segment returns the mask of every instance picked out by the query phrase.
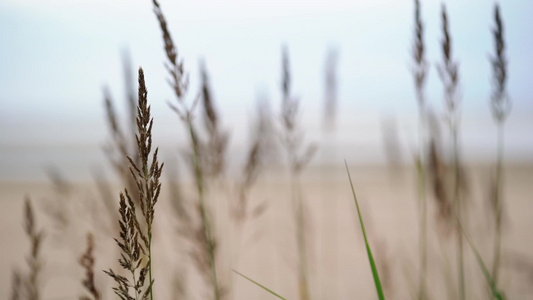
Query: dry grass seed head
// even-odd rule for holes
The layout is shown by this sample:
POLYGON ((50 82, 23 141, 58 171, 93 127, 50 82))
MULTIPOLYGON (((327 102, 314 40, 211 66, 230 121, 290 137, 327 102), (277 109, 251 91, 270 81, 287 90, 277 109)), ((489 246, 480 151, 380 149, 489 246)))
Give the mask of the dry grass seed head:
POLYGON ((184 69, 183 62, 178 59, 178 53, 169 31, 166 20, 163 14, 160 6, 157 0, 153 0, 153 9, 155 13, 159 23, 163 37, 165 52, 170 63, 165 65, 168 71, 171 76, 169 83, 173 89, 178 99, 182 102, 188 86, 188 80, 184 73, 184 69))
MULTIPOLYGON (((15 281, 21 281, 22 283, 23 290, 28 300, 40 300, 40 275, 42 267, 42 263, 40 253, 42 246, 42 242, 44 235, 43 231, 37 230, 35 222, 35 217, 32 205, 30 199, 26 197, 25 202, 24 216, 25 221, 24 226, 25 232, 30 241, 30 254, 25 258, 29 269, 29 273, 25 276, 19 273, 14 275, 15 279, 14 284, 21 284, 15 281)), ((13 293, 13 296, 17 296, 22 293, 13 293)))
POLYGON ((219 115, 214 104, 213 96, 210 88, 209 79, 205 63, 201 62, 200 66, 201 78, 201 97, 204 116, 203 117, 205 127, 208 134, 208 141, 207 145, 204 145, 203 160, 204 168, 208 171, 209 175, 216 177, 222 174, 225 168, 226 151, 228 143, 228 134, 221 129, 219 115))
POLYGON ((335 117, 337 106, 337 91, 338 81, 337 76, 338 54, 338 50, 335 48, 330 48, 327 55, 325 69, 325 91, 324 124, 326 129, 333 129, 334 125, 335 117))
POLYGON ((291 171, 297 173, 304 169, 311 160, 318 148, 316 144, 311 144, 304 147, 303 142, 304 138, 303 133, 298 130, 297 121, 299 105, 299 101, 296 97, 292 96, 291 89, 291 78, 288 51, 287 47, 285 45, 282 49, 282 98, 281 119, 284 132, 283 141, 284 142, 288 152, 291 171))
POLYGON ((284 128, 287 132, 291 132, 295 131, 297 115, 299 103, 297 99, 292 96, 291 87, 291 78, 289 56, 288 49, 285 45, 282 49, 282 113, 282 119, 284 128))
POLYGON ((504 25, 500 13, 500 9, 498 4, 495 4, 494 15, 495 26, 493 30, 493 34, 495 46, 495 55, 490 57, 493 70, 493 92, 491 98, 491 107, 494 118, 499 122, 503 122, 509 113, 511 108, 511 103, 506 91, 507 75, 507 60, 505 54, 504 25))
POLYGON ((424 104, 423 88, 425 84, 427 75, 427 64, 425 56, 425 49, 423 37, 424 31, 424 25, 421 19, 420 3, 419 0, 415 0, 415 35, 413 45, 412 53, 414 64, 413 72, 415 79, 415 85, 417 93, 417 97, 420 105, 424 104))
POLYGON ((94 268, 95 264, 94 251, 94 239, 92 234, 88 232, 87 237, 87 247, 85 253, 81 256, 78 261, 79 263, 85 271, 85 278, 81 281, 84 287, 91 297, 85 296, 80 297, 80 300, 100 300, 100 293, 96 287, 95 280, 94 268))
POLYGON ((204 146, 200 141, 192 121, 192 114, 201 97, 196 97, 190 107, 185 103, 184 98, 188 83, 186 76, 184 76, 183 63, 178 60, 176 48, 168 30, 166 21, 163 15, 158 2, 153 0, 154 7, 154 11, 158 19, 163 35, 167 57, 169 61, 166 66, 171 78, 170 83, 176 95, 179 107, 169 103, 170 108, 176 112, 185 124, 190 135, 192 152, 190 157, 193 167, 194 176, 199 197, 198 206, 198 213, 201 219, 199 230, 203 232, 205 243, 199 243, 203 252, 208 255, 210 273, 210 277, 213 289, 213 297, 218 300, 221 299, 223 292, 218 283, 216 268, 216 243, 210 223, 210 217, 208 211, 205 206, 204 201, 205 194, 204 188, 205 172, 202 168, 202 162, 205 156, 202 152, 204 146))
POLYGON ((126 157, 130 163, 130 172, 136 184, 140 202, 140 208, 145 222, 142 227, 137 218, 135 203, 130 196, 126 188, 120 195, 119 215, 120 239, 114 239, 122 252, 119 260, 120 266, 131 273, 132 281, 115 273, 111 269, 105 272, 114 279, 118 286, 113 289, 119 297, 126 299, 145 299, 152 296, 152 289, 153 281, 151 275, 151 248, 152 224, 154 219, 155 205, 158 199, 161 188, 160 179, 164 163, 160 165, 157 158, 158 148, 154 152, 150 163, 150 156, 152 145, 152 134, 153 120, 150 113, 150 107, 147 102, 147 93, 143 70, 139 68, 139 81, 137 115, 136 119, 137 129, 136 140, 140 163, 138 166, 130 157, 126 157), (147 286, 144 285, 149 273, 150 279, 147 286), (129 294, 131 288, 135 293, 135 298, 129 294))
POLYGON ((443 58, 443 63, 437 66, 438 68, 439 75, 444 84, 445 90, 445 101, 449 113, 453 115, 455 112, 459 103, 458 90, 458 83, 459 79, 458 68, 458 63, 453 60, 452 53, 452 42, 449 31, 448 17, 447 15, 446 8, 443 3, 441 16, 442 22, 442 29, 443 37, 441 41, 441 46, 443 58))

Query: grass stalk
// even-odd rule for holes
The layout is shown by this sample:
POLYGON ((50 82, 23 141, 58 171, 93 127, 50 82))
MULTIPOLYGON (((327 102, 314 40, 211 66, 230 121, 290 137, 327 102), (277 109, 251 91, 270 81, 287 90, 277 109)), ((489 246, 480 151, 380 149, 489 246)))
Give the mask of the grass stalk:
POLYGON ((186 120, 193 150, 193 159, 195 179, 199 200, 199 208, 207 249, 209 269, 212 282, 214 299, 217 300, 221 299, 221 295, 217 276, 216 267, 215 247, 215 243, 212 235, 212 231, 210 222, 206 207, 204 188, 204 177, 199 158, 199 147, 198 140, 194 126, 189 115, 186 120))
MULTIPOLYGON (((427 241, 427 210, 426 187, 426 166, 421 154, 418 170, 418 189, 419 211, 419 247, 420 257, 418 291, 417 299, 421 300, 426 298, 426 286, 428 258, 427 241)), ((421 149, 425 147, 422 146, 421 149)))
POLYGON ((164 164, 159 164, 157 147, 152 154, 152 133, 153 121, 147 99, 147 91, 145 83, 143 70, 139 68, 139 83, 137 113, 136 121, 137 127, 136 140, 140 163, 135 163, 133 159, 128 156, 127 158, 130 163, 130 173, 135 183, 139 197, 139 203, 137 207, 126 189, 120 195, 119 215, 120 239, 114 239, 122 252, 119 261, 121 267, 131 273, 132 283, 126 278, 115 273, 111 269, 104 272, 114 279, 118 286, 114 288, 115 293, 122 299, 153 299, 152 254, 151 250, 152 236, 152 227, 154 219, 155 208, 161 189, 160 179, 164 164), (130 287, 134 289, 135 297, 130 296, 130 287), (139 222, 138 214, 143 216, 144 223, 139 222), (147 273, 149 277, 149 283, 145 284, 147 273), (136 208, 140 206, 140 212, 136 208))
MULTIPOLYGON (((152 254, 151 250, 152 240, 152 235, 150 231, 149 234, 149 240, 148 255, 149 273, 149 282, 152 283, 153 283, 152 269, 152 254)), ((150 290, 150 299, 153 300, 153 288, 151 285, 150 290)))
POLYGON ((351 177, 346 160, 345 165, 349 180, 354 200, 357 210, 359 220, 364 239, 368 257, 373 277, 378 297, 380 300, 384 300, 385 298, 383 290, 382 285, 378 272, 368 240, 365 228, 363 219, 355 191, 351 177))
POLYGON ((235 270, 232 271, 237 274, 247 280, 261 288, 278 298, 283 300, 287 300, 287 299, 281 296, 270 289, 266 287, 254 280, 239 272, 235 270))
POLYGON ((41 299, 41 286, 40 282, 43 262, 41 257, 42 243, 44 236, 43 230, 38 230, 36 224, 36 219, 32 204, 29 198, 26 197, 24 207, 24 227, 25 233, 30 242, 30 252, 26 259, 28 270, 27 274, 20 271, 13 271, 13 278, 11 298, 12 300, 20 299, 37 300, 41 299))
MULTIPOLYGON (((204 181, 205 173, 203 169, 203 153, 201 153, 199 138, 192 119, 193 112, 199 100, 197 97, 190 107, 185 103, 185 98, 188 86, 188 79, 184 72, 183 62, 179 59, 177 49, 168 29, 166 20, 161 9, 160 5, 157 0, 152 0, 154 12, 158 20, 162 32, 165 49, 168 61, 165 65, 170 75, 169 83, 174 91, 179 107, 169 103, 170 107, 176 112, 183 122, 188 132, 192 150, 193 169, 199 201, 198 205, 201 222, 201 231, 203 236, 200 241, 202 249, 201 251, 205 251, 208 259, 208 266, 211 282, 213 289, 213 296, 215 300, 220 300, 222 296, 220 286, 217 278, 216 263, 216 245, 205 198, 205 186, 204 181)), ((207 100, 204 94, 204 101, 208 101, 207 100)))
POLYGON ((503 28, 503 21, 501 17, 499 5, 495 4, 494 15, 495 26, 493 30, 493 34, 495 47, 495 54, 490 60, 493 70, 493 91, 491 99, 491 108, 497 127, 497 144, 496 171, 495 196, 493 205, 493 209, 495 216, 495 232, 492 269, 492 276, 496 284, 498 283, 501 255, 502 226, 503 204, 503 168, 504 146, 504 123, 510 111, 511 103, 506 91, 507 75, 507 59, 505 53, 505 44, 503 28))
POLYGON ((495 229, 494 250, 494 254, 491 274, 497 284, 498 281, 500 264, 501 252, 502 228, 502 213, 503 209, 502 198, 503 165, 504 143, 504 136, 503 123, 498 121, 497 128, 497 144, 498 146, 496 164, 496 197, 494 205, 495 205, 495 229))
POLYGON ((288 52, 287 48, 283 48, 282 57, 282 101, 281 118, 283 133, 283 140, 289 165, 289 173, 291 184, 291 194, 296 226, 295 235, 296 233, 298 261, 298 283, 301 300, 310 300, 307 272, 307 245, 305 227, 305 209, 302 199, 300 181, 301 172, 308 164, 316 152, 316 146, 312 144, 303 146, 303 134, 299 129, 298 124, 299 100, 292 95, 291 86, 291 77, 288 52))
POLYGON ((418 292, 417 298, 421 300, 426 298, 427 257, 427 214, 426 181, 427 160, 426 149, 426 127, 427 113, 426 113, 424 88, 427 76, 427 65, 425 57, 425 49, 423 37, 424 27, 421 18, 420 2, 415 0, 415 26, 415 30, 412 54, 414 64, 413 73, 419 110, 419 157, 417 169, 417 177, 419 213, 419 246, 420 256, 418 292))
POLYGON ((80 300, 100 300, 100 291, 96 288, 94 269, 95 262, 94 251, 94 240, 93 236, 90 232, 87 236, 87 247, 85 252, 80 257, 78 261, 85 271, 85 277, 82 281, 83 286, 90 296, 84 296, 80 297, 80 300))
POLYGON ((497 288, 497 283, 491 275, 479 252, 472 239, 468 233, 464 228, 461 223, 460 219, 457 216, 457 221, 461 234, 464 235, 476 258, 484 276, 491 290, 492 295, 494 299, 499 300, 506 300, 504 293, 497 288))
POLYGON ((297 240, 298 262, 298 271, 299 285, 300 299, 305 300, 310 299, 308 282, 307 249, 306 245, 307 245, 305 229, 304 210, 303 204, 300 192, 301 188, 300 183, 300 177, 298 172, 291 172, 291 184, 293 205, 296 221, 296 236, 297 240))
MULTIPOLYGON (((453 205, 455 213, 458 218, 462 218, 462 204, 460 198, 460 174, 458 152, 458 138, 457 127, 452 125, 451 131, 452 133, 453 169, 453 176, 454 180, 453 189, 453 205)), ((463 235, 458 230, 457 235, 457 253, 459 291, 459 296, 461 300, 465 300, 465 286, 464 263, 464 254, 463 235)))
MULTIPOLYGON (((462 218, 462 208, 463 204, 460 198, 460 183, 461 178, 459 160, 458 131, 459 116, 458 115, 458 108, 460 100, 458 93, 458 84, 459 80, 458 63, 452 58, 452 42, 449 31, 448 18, 446 8, 443 3, 441 12, 443 37, 441 43, 443 58, 442 64, 438 66, 438 71, 444 86, 444 97, 447 110, 447 119, 450 131, 453 174, 453 181, 452 202, 454 213, 458 218, 462 218)), ((457 225, 457 229, 456 233, 457 237, 457 263, 459 299, 465 300, 465 287, 463 237, 457 225)))

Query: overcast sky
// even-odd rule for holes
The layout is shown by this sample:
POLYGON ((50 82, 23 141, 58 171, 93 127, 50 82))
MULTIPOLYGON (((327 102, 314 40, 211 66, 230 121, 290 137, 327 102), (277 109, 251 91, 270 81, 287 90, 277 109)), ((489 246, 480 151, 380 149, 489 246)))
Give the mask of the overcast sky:
MULTIPOLYGON (((281 46, 285 43, 289 48, 295 93, 302 99, 303 117, 311 137, 318 136, 324 85, 324 64, 328 48, 337 48, 339 53, 339 122, 350 128, 340 128, 342 142, 366 145, 370 152, 381 143, 380 124, 385 116, 395 116, 406 148, 414 135, 416 111, 412 80, 409 70, 413 23, 413 2, 406 0, 327 0, 321 1, 275 0, 160 0, 174 39, 191 77, 191 98, 197 92, 198 60, 204 59, 210 74, 215 98, 228 127, 234 127, 235 136, 245 136, 242 124, 246 124, 258 95, 269 98, 275 112, 279 106, 281 46)), ((123 100, 121 53, 127 49, 135 66, 144 67, 153 113, 161 127, 180 126, 164 102, 174 99, 166 81, 161 34, 149 0, 0 0, 0 149, 3 154, 0 166, 11 171, 21 161, 20 150, 35 147, 60 145, 100 147, 107 138, 103 121, 102 86, 109 86, 117 100, 123 100)), ((487 157, 491 157, 495 134, 488 103, 491 72, 488 57, 494 48, 490 29, 493 24, 493 1, 481 0, 446 1, 449 15, 454 55, 460 63, 465 153, 486 149, 487 157)), ((504 0, 502 6, 509 61, 509 91, 514 105, 508 127, 509 157, 527 158, 533 150, 533 84, 531 75, 533 68, 532 1, 504 0)), ((422 1, 422 14, 426 27, 425 40, 431 65, 427 89, 429 101, 438 113, 442 110, 442 88, 434 65, 440 60, 440 1, 422 1)), ((44 161, 34 161, 38 164, 58 163, 51 157, 44 161)), ((167 131, 162 137, 176 136, 167 131)))

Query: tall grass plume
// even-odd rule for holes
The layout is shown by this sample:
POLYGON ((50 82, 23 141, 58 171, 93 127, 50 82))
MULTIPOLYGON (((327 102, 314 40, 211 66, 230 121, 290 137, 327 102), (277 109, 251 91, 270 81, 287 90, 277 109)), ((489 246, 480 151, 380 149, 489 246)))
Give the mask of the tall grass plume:
MULTIPOLYGON (((204 164, 206 155, 203 144, 193 121, 195 109, 201 97, 196 97, 190 105, 186 101, 189 80, 184 70, 184 64, 178 57, 177 49, 172 38, 160 5, 157 0, 153 0, 153 9, 159 23, 163 38, 165 53, 168 60, 165 64, 170 77, 169 83, 176 97, 176 104, 169 103, 170 108, 179 116, 189 135, 190 147, 192 151, 190 159, 192 163, 193 175, 198 198, 197 211, 201 222, 192 235, 197 250, 193 253, 193 258, 200 273, 204 274, 212 288, 212 296, 214 300, 219 300, 223 298, 225 292, 219 281, 217 270, 217 244, 212 217, 207 204, 206 195, 206 177, 209 173, 204 164)), ((212 100, 206 97, 204 89, 204 105, 206 120, 207 128, 212 127, 213 134, 217 134, 218 119, 212 110, 213 106, 205 102, 212 100)), ((222 151, 223 147, 218 149, 222 151)))
POLYGON ((152 276, 152 231, 155 212, 155 205, 158 200, 161 189, 160 179, 164 163, 160 164, 158 160, 158 149, 152 152, 152 133, 153 121, 147 99, 147 93, 143 70, 139 68, 138 79, 139 85, 136 123, 138 128, 136 138, 140 164, 136 164, 131 158, 127 157, 130 163, 130 172, 136 184, 139 200, 138 209, 126 189, 120 195, 119 219, 120 231, 120 239, 115 239, 122 253, 119 262, 122 268, 130 272, 130 279, 117 274, 111 269, 105 272, 114 279, 117 284, 114 290, 119 297, 129 299, 153 299, 153 288, 154 280, 152 276), (143 216, 140 221, 138 215, 143 216), (133 289, 133 295, 129 293, 133 289))

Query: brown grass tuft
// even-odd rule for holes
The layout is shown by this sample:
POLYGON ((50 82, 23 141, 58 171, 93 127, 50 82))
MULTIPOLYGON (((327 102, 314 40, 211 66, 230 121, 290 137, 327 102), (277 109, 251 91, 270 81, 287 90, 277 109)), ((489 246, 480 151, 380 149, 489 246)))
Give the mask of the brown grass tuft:
POLYGON ((43 237, 43 232, 38 230, 37 229, 35 223, 35 217, 30 200, 27 197, 25 204, 25 225, 26 235, 29 237, 31 245, 31 250, 30 254, 27 258, 27 262, 29 267, 29 272, 26 285, 29 300, 36 300, 40 299, 39 277, 42 265, 40 257, 41 245, 43 237))
POLYGON ((35 216, 31 202, 29 198, 26 197, 24 207, 24 230, 30 242, 30 252, 26 259, 28 269, 27 273, 20 271, 13 271, 12 280, 12 286, 11 299, 18 299, 37 300, 41 299, 41 286, 40 281, 42 266, 43 264, 40 253, 42 248, 42 243, 44 236, 43 231, 36 228, 36 224, 35 216))
POLYGON ((96 287, 94 276, 95 278, 94 270, 95 260, 93 252, 94 252, 94 239, 92 234, 88 232, 87 237, 87 245, 86 252, 80 257, 78 261, 80 265, 84 268, 85 272, 85 277, 82 281, 82 284, 90 296, 81 296, 79 300, 100 300, 100 293, 96 287))

